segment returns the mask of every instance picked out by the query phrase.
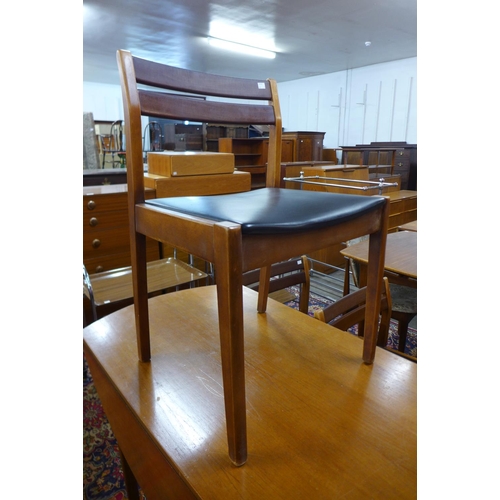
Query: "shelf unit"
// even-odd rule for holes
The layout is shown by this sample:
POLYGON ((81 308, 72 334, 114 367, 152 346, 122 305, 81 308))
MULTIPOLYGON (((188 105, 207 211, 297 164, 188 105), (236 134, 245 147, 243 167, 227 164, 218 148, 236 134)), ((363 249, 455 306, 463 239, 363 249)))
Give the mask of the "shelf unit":
POLYGON ((227 125, 207 124, 205 128, 205 150, 215 152, 219 151, 219 139, 223 138, 240 139, 245 139, 249 138, 249 126, 227 125))
POLYGON ((218 143, 218 152, 234 153, 234 157, 236 170, 251 173, 251 189, 256 189, 265 187, 266 177, 266 169, 268 145, 267 139, 263 138, 219 138, 218 143))

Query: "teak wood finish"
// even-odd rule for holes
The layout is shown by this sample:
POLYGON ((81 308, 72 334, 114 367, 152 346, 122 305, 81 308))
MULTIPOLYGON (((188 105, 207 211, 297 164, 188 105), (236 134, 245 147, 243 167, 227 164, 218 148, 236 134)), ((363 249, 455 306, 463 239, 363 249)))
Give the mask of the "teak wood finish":
POLYGON ((248 462, 242 467, 234 467, 227 459, 216 291, 213 285, 160 296, 150 300, 152 352, 151 364, 137 361, 133 306, 129 306, 92 324, 84 330, 85 355, 106 414, 125 458, 124 469, 128 472, 129 498, 138 498, 135 479, 148 500, 189 499, 235 499, 270 500, 337 499, 354 500, 365 499, 404 500, 417 498, 417 364, 378 348, 376 362, 371 365, 364 364, 358 355, 362 343, 357 337, 325 324, 275 301, 269 301, 268 315, 255 312, 257 293, 244 287, 246 367, 249 449, 248 462))
MULTIPOLYGON (((377 204, 377 208, 352 220, 336 223, 334 227, 300 231, 296 234, 245 234, 238 223, 185 214, 178 211, 153 206, 145 201, 142 142, 141 115, 208 123, 269 125, 268 167, 266 171, 266 188, 280 188, 281 135, 282 124, 275 80, 251 80, 210 75, 171 67, 133 57, 129 52, 120 50, 117 54, 124 103, 131 244, 136 328, 139 359, 144 362, 151 360, 150 321, 148 306, 145 249, 146 236, 157 239, 214 264, 216 274, 218 318, 220 336, 225 409, 229 455, 234 464, 243 465, 247 457, 242 280, 243 272, 261 268, 258 309, 262 313, 266 312, 270 267, 274 263, 312 252, 361 235, 370 234, 370 263, 363 359, 368 364, 373 363, 376 346, 376 328, 382 282, 382 267, 387 229, 388 203, 377 204), (138 85, 192 94, 243 100, 243 104, 210 100, 203 100, 155 91, 139 89, 138 85), (248 100, 262 100, 265 104, 247 105, 248 100)), ((187 314, 185 321, 190 323, 191 317, 187 314)))
MULTIPOLYGON (((389 281, 394 283, 417 288, 417 232, 411 231, 399 231, 387 235, 384 269, 388 272, 389 281)), ((369 241, 362 241, 343 249, 340 253, 346 257, 352 259, 360 264, 359 287, 366 286, 368 278, 367 275, 367 268, 369 260, 369 241)))

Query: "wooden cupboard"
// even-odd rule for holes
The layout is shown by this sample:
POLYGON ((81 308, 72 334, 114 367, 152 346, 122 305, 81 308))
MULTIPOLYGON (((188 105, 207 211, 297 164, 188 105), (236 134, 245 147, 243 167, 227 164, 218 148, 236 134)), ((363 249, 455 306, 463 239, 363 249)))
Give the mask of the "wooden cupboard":
POLYGON ((283 132, 282 137, 283 140, 290 140, 294 141, 293 156, 291 159, 282 159, 282 161, 298 162, 303 161, 322 161, 323 143, 325 132, 294 131, 283 132))
POLYGON ((366 165, 374 164, 377 155, 381 155, 380 158, 384 158, 381 162, 390 164, 392 159, 392 154, 384 153, 379 151, 389 148, 393 148, 394 154, 394 173, 400 175, 401 179, 401 190, 417 190, 417 145, 404 142, 387 142, 372 142, 369 144, 358 144, 353 147, 344 147, 351 150, 348 154, 346 158, 343 154, 342 162, 352 163, 357 162, 352 155, 354 155, 353 148, 359 148, 360 152, 358 154, 363 154, 362 163, 366 165))

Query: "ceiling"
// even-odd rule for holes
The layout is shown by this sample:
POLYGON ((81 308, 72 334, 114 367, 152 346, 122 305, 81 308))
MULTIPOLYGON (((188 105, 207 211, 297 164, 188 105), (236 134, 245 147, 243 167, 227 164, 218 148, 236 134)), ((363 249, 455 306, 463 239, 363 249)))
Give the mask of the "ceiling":
POLYGON ((223 75, 254 78, 274 78, 279 82, 417 56, 417 0, 244 0, 220 0, 214 1, 192 0, 83 0, 83 81, 118 84, 116 49, 127 49, 137 56, 188 69, 223 75), (221 28, 221 22, 226 24, 217 35, 223 39, 241 35, 246 44, 274 43, 277 55, 273 60, 237 54, 209 46, 206 40, 212 29, 221 28), (240 32, 232 35, 235 28, 240 32))

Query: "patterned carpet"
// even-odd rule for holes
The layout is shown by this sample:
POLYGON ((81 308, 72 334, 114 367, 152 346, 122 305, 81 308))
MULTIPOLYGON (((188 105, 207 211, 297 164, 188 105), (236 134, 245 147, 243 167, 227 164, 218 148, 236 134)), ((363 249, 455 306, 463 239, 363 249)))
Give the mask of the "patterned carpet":
MULTIPOLYGON (((83 365, 83 500, 123 500, 127 498, 119 451, 117 443, 103 409, 94 385, 91 374, 84 357, 83 365)), ((417 333, 415 329, 409 329, 407 339, 406 352, 416 356, 417 344, 417 333)), ((313 315, 315 310, 326 306, 329 302, 311 293, 309 314, 313 315)), ((398 347, 397 323, 391 324, 388 343, 389 347, 398 347)), ((297 309, 297 302, 291 301, 286 304, 297 309)), ((141 499, 145 500, 145 496, 139 491, 141 499)))

